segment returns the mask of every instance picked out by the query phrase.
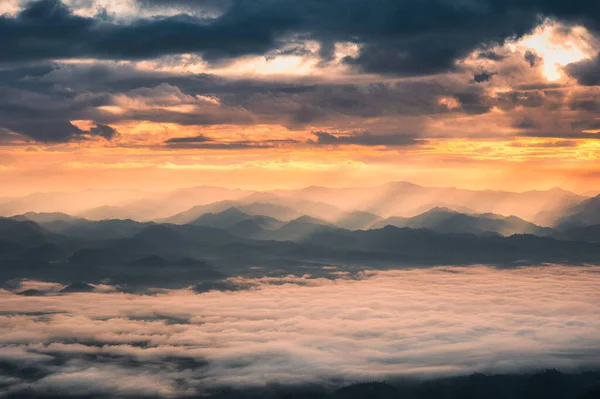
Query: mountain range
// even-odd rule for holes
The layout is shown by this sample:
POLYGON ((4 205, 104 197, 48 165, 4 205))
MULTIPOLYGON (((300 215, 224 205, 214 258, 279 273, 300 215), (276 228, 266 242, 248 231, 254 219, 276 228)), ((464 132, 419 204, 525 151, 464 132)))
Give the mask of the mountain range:
MULTIPOLYGON (((480 214, 493 213, 505 216, 516 216, 541 226, 552 227, 572 209, 590 198, 557 188, 544 191, 532 191, 520 193, 488 190, 480 191, 439 187, 425 187, 405 182, 395 182, 375 187, 341 188, 330 188, 313 186, 294 190, 257 191, 211 187, 194 187, 162 193, 127 190, 89 190, 78 192, 35 193, 21 198, 9 197, 0 199, 0 216, 12 216, 29 212, 61 212, 91 220, 114 219, 131 219, 139 221, 156 221, 180 224, 188 223, 206 213, 216 213, 235 206, 246 213, 268 216, 283 220, 291 220, 305 215, 332 222, 340 222, 353 212, 362 212, 383 218, 394 217, 413 217, 436 207, 451 209, 458 212, 480 214)), ((347 228, 366 227, 348 224, 347 228)))
MULTIPOLYGON (((335 189, 307 188, 292 199, 290 192, 251 193, 236 191, 209 189, 216 201, 193 206, 182 212, 154 220, 114 219, 92 220, 62 212, 29 212, 0 219, 0 283, 22 278, 53 279, 67 284, 108 282, 135 290, 145 287, 179 287, 200 284, 204 287, 211 287, 229 276, 288 274, 304 274, 309 269, 311 275, 329 277, 328 264, 351 274, 366 268, 384 268, 447 265, 489 264, 503 267, 547 263, 580 264, 600 262, 600 198, 585 198, 575 201, 576 195, 555 191, 564 197, 552 204, 563 203, 564 208, 552 226, 543 226, 514 215, 469 212, 463 207, 434 207, 414 216, 395 215, 386 217, 382 214, 360 209, 347 209, 340 196, 335 205, 323 202, 333 192, 348 195, 364 192, 358 189, 335 189), (223 200, 220 196, 223 192, 240 198, 223 200)), ((540 199, 544 192, 513 195, 540 199)), ((401 190, 423 191, 419 187, 402 184, 401 190)), ((178 204, 208 201, 208 197, 197 201, 187 198, 178 204)), ((500 192, 482 192, 476 195, 493 196, 500 192)), ((484 209, 469 202, 468 209, 484 209)), ((369 209, 380 209, 387 199, 369 209)), ((444 196, 445 203, 455 203, 453 199, 444 196)), ((204 190, 183 191, 190 195, 204 190)))

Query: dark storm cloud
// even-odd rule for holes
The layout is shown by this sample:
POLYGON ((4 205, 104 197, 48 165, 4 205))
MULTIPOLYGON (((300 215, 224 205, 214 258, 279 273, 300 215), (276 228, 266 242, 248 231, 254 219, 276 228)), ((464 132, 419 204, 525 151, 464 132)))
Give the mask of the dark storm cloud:
POLYGON ((316 132, 312 133, 317 137, 315 144, 322 145, 348 145, 371 146, 388 146, 392 147, 397 146, 407 146, 423 144, 427 141, 419 139, 414 135, 405 134, 385 135, 377 135, 367 132, 341 136, 334 135, 326 132, 316 132))
POLYGON ((533 129, 538 128, 540 127, 538 123, 534 120, 528 117, 524 117, 515 121, 512 126, 521 129, 533 129))
POLYGON ((523 148, 572 148, 578 146, 578 142, 573 140, 562 140, 554 142, 532 143, 515 143, 511 144, 512 147, 523 148))
POLYGON ((562 104, 562 97, 555 99, 554 97, 548 96, 545 91, 525 91, 516 90, 504 93, 499 93, 496 99, 498 107, 505 111, 512 110, 517 107, 534 108, 539 108, 552 102, 556 101, 562 104))
MULTIPOLYGON (((323 43, 322 57, 331 56, 331 44, 336 41, 351 41, 363 44, 360 56, 345 61, 367 71, 403 75, 420 75, 440 72, 454 68, 454 61, 480 46, 496 43, 525 34, 540 22, 539 15, 553 16, 571 22, 583 22, 594 28, 600 14, 598 2, 573 2, 568 6, 562 1, 526 0, 522 1, 488 0, 477 1, 421 0, 396 1, 392 0, 367 1, 363 0, 300 1, 284 0, 232 0, 228 2, 198 2, 199 6, 218 8, 222 13, 214 18, 204 18, 183 14, 166 17, 140 18, 127 23, 113 21, 109 18, 92 18, 75 15, 58 0, 42 0, 29 3, 16 17, 0 16, 0 37, 4 38, 0 61, 9 61, 89 57, 113 59, 141 59, 180 53, 201 53, 206 60, 218 60, 250 54, 264 54, 276 48, 290 35, 302 35, 323 43)), ((194 1, 164 2, 164 5, 182 4, 189 7, 194 1)), ((161 1, 151 1, 149 6, 156 7, 161 1)))
POLYGON ((600 121, 592 118, 588 120, 577 121, 570 124, 573 129, 584 130, 600 130, 600 121))
POLYGON ((104 104, 108 99, 102 93, 79 93, 54 87, 48 87, 44 84, 33 84, 25 79, 24 76, 9 70, 9 73, 0 73, 0 128, 43 142, 63 142, 88 136, 100 136, 106 139, 112 139, 115 133, 112 128, 101 123, 96 123, 96 127, 89 131, 83 131, 69 121, 80 119, 97 120, 88 110, 92 107, 104 104))
POLYGON ((415 135, 404 134, 382 135, 377 135, 367 132, 355 133, 348 135, 336 135, 325 132, 312 132, 316 139, 305 142, 291 139, 279 140, 259 140, 223 141, 202 135, 190 137, 177 137, 166 140, 164 143, 167 148, 190 149, 266 149, 275 148, 288 145, 295 145, 300 144, 312 146, 332 146, 345 145, 398 147, 425 144, 425 140, 420 139, 415 135))
POLYGON ((579 84, 586 86, 595 86, 600 85, 600 54, 598 56, 592 59, 570 64, 571 65, 566 66, 566 69, 569 74, 578 80, 579 84))
POLYGON ((600 134, 587 133, 583 132, 546 132, 532 131, 528 131, 519 134, 519 136, 524 137, 548 138, 567 139, 589 139, 596 140, 600 139, 600 134))
POLYGON ((544 60, 536 54, 536 53, 531 50, 527 50, 524 57, 525 59, 529 64, 532 68, 538 65, 540 65, 538 64, 544 60))
MULTIPOLYGON (((100 64, 46 64, 0 69, 0 127, 42 141, 67 141, 85 134, 69 122, 75 120, 91 120, 101 125, 111 125, 124 120, 139 120, 190 125, 272 123, 292 127, 301 127, 307 124, 341 120, 395 116, 417 116, 456 112, 461 112, 462 108, 449 109, 439 104, 438 97, 460 97, 465 110, 472 112, 474 108, 484 111, 476 102, 485 102, 481 86, 464 87, 466 81, 462 79, 445 78, 389 83, 370 83, 366 84, 266 81, 228 79, 209 74, 179 75, 157 71, 140 70, 130 65, 108 62, 100 64), (106 106, 119 106, 120 102, 144 105, 130 108, 125 105, 121 113, 109 113, 101 109, 106 106), (174 106, 187 105, 187 109, 180 111, 174 106), (213 103, 202 100, 203 97, 216 99, 213 103)), ((97 128, 90 133, 109 138, 114 136, 108 128, 97 128)))
POLYGON ((99 124, 89 130, 82 130, 67 120, 46 120, 34 118, 28 120, 24 119, 20 120, 14 120, 1 123, 12 131, 22 135, 27 136, 37 141, 50 143, 63 142, 85 139, 91 136, 95 136, 102 137, 107 140, 111 140, 116 135, 116 130, 107 125, 99 124))
POLYGON ((89 131, 90 134, 102 137, 108 140, 112 139, 116 134, 117 133, 115 129, 107 125, 99 124, 98 123, 96 127, 92 127, 89 131))
POLYGON ((475 83, 484 83, 490 81, 494 75, 498 74, 494 72, 487 72, 483 72, 474 74, 474 79, 473 79, 475 83))
POLYGON ((289 139, 285 140, 257 140, 255 141, 249 140, 227 141, 227 142, 207 137, 203 135, 191 137, 177 137, 166 140, 164 143, 167 148, 186 149, 207 149, 230 150, 257 149, 266 149, 275 148, 287 145, 298 144, 298 141, 289 139))
POLYGON ((470 91, 468 92, 463 92, 457 93, 453 96, 460 102, 463 111, 469 114, 485 114, 491 110, 491 106, 490 99, 479 92, 470 91))
POLYGON ((519 85, 514 88, 522 91, 531 91, 548 90, 565 88, 566 86, 563 84, 559 83, 538 82, 534 83, 528 83, 519 85))
POLYGON ((201 52, 208 58, 233 57, 246 54, 263 53, 275 45, 276 39, 275 34, 284 21, 278 19, 276 15, 255 15, 254 18, 242 19, 220 18, 213 22, 182 14, 177 16, 136 20, 130 24, 125 24, 74 15, 60 0, 41 0, 30 3, 15 17, 0 17, 0 36, 4 37, 3 50, 0 61, 9 61, 65 58, 92 57, 114 59, 137 59, 150 58, 166 54, 193 52, 201 52))
POLYGON ((493 51, 483 51, 478 54, 478 58, 481 59, 485 59, 498 62, 503 60, 507 58, 508 57, 497 53, 493 51))
POLYGON ((196 144, 210 142, 214 140, 210 138, 203 135, 198 135, 200 136, 186 137, 178 137, 169 139, 164 142, 167 144, 196 144))
MULTIPOLYGON (((133 65, 105 62, 86 64, 51 64, 39 59, 73 57, 84 57, 137 59, 184 52, 195 52, 212 61, 244 54, 287 54, 304 55, 314 52, 299 44, 307 39, 316 39, 324 45, 317 53, 325 60, 331 58, 334 43, 341 40, 359 43, 363 46, 359 56, 344 60, 360 69, 399 75, 430 74, 457 67, 455 61, 463 52, 481 48, 479 57, 500 62, 505 56, 491 51, 487 45, 524 32, 539 23, 538 12, 559 17, 563 11, 567 22, 588 21, 575 7, 564 7, 554 2, 528 1, 517 2, 432 0, 425 6, 419 1, 320 1, 262 0, 149 2, 148 7, 183 6, 218 10, 221 14, 211 19, 187 15, 146 18, 118 22, 107 17, 87 18, 78 16, 57 0, 30 2, 16 17, 0 16, 0 33, 4 39, 0 60, 8 61, 0 72, 0 128, 41 141, 61 142, 91 135, 112 138, 115 134, 107 126, 124 120, 175 123, 185 125, 242 124, 264 123, 296 128, 320 129, 319 124, 349 130, 369 127, 360 125, 360 119, 395 116, 420 117, 445 113, 485 114, 495 106, 505 111, 514 111, 517 107, 536 108, 561 102, 537 84, 491 98, 482 83, 489 81, 495 73, 471 71, 472 80, 445 75, 396 83, 385 82, 364 84, 311 82, 307 79, 290 82, 227 79, 207 74, 187 75, 138 69, 133 65), (190 107, 176 109, 178 104, 154 104, 150 99, 166 89, 180 97, 211 96, 220 100, 219 105, 180 100, 190 107), (123 107, 124 113, 102 112, 99 107, 117 105, 118 96, 151 103, 146 109, 123 107), (98 127, 84 133, 72 124, 73 120, 94 120, 98 127), (451 107, 441 104, 440 98, 456 100, 458 105, 451 107), (348 126, 337 126, 339 121, 347 121, 348 126), (235 29, 242 29, 245 34, 233 33, 235 29)), ((160 65, 177 66, 181 61, 177 56, 160 59, 160 65)), ((591 16, 597 11, 597 5, 587 8, 591 16)), ((410 126, 408 131, 419 132, 418 128, 410 126)))
POLYGON ((596 112, 600 111, 600 103, 594 99, 575 99, 569 103, 570 109, 575 110, 581 110, 591 112, 596 112))

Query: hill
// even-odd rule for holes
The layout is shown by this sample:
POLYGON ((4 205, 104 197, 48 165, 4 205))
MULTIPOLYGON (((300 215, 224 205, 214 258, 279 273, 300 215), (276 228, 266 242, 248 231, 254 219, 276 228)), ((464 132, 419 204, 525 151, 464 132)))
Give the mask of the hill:
POLYGON ((515 216, 506 217, 499 215, 489 213, 485 214, 464 214, 445 208, 434 208, 429 211, 417 216, 410 218, 395 217, 382 220, 371 227, 376 228, 381 228, 389 225, 397 227, 424 228, 446 233, 501 234, 499 235, 508 236, 516 234, 531 234, 543 236, 554 233, 552 229, 538 226, 515 216))

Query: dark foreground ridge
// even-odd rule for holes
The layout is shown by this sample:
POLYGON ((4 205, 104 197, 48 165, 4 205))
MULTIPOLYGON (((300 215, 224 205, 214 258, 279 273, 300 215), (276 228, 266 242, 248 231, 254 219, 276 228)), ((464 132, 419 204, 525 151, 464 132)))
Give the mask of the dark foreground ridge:
MULTIPOLYGON (((0 218, 0 283, 22 278, 60 282, 67 285, 80 282, 126 286, 178 288, 221 280, 230 276, 301 275, 307 271, 298 266, 315 265, 316 269, 324 265, 334 265, 351 273, 362 268, 377 269, 484 264, 500 267, 510 267, 550 263, 567 265, 600 264, 600 241, 522 234, 504 236, 491 232, 467 233, 428 228, 386 226, 368 230, 347 230, 304 216, 281 226, 267 219, 245 219, 232 225, 215 227, 207 225, 142 223, 133 221, 78 221, 75 226, 59 229, 51 223, 5 218, 0 218), (260 266, 260 272, 253 271, 252 266, 260 266), (267 225, 276 230, 265 229, 267 225)), ((454 220, 458 217, 445 211, 435 210, 426 215, 428 224, 432 219, 454 220)), ((226 214, 227 218, 247 215, 232 211, 226 214)), ((70 291, 86 291, 86 287, 74 285, 70 291)))
MULTIPOLYGON (((486 375, 478 373, 466 376, 423 381, 411 380, 380 382, 367 382, 351 384, 336 389, 309 385, 299 386, 273 385, 261 388, 238 389, 234 388, 222 388, 201 393, 174 397, 181 398, 245 399, 596 399, 600 398, 600 371, 592 371, 573 373, 564 373, 553 369, 533 373, 523 374, 486 375)), ((62 394, 58 395, 51 392, 41 393, 30 392, 26 389, 4 396, 8 399, 57 399, 61 398, 94 399, 112 398, 116 396, 100 394, 71 396, 62 394)), ((8 369, 0 363, 0 369, 4 375, 26 370, 8 369)), ((158 398, 162 396, 123 396, 123 398, 137 399, 158 398)), ((187 366, 194 367, 193 363, 187 366)), ((35 373, 34 369, 28 372, 35 373)))

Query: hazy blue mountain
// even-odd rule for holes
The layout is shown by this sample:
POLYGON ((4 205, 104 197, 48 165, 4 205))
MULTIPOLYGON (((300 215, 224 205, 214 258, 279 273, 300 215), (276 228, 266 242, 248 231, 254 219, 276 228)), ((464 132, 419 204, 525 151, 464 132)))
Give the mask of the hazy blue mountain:
POLYGON ((324 214, 334 218, 342 212, 339 209, 325 204, 320 204, 301 201, 279 201, 280 203, 256 202, 232 201, 222 201, 218 202, 194 207, 186 211, 158 221, 158 222, 181 224, 191 223, 207 213, 220 213, 232 207, 250 215, 261 216, 267 216, 278 220, 289 221, 305 215, 316 216, 324 214), (285 205, 282 203, 289 203, 290 205, 285 205))
POLYGON ((50 231, 68 236, 89 239, 101 240, 119 238, 132 237, 144 228, 155 224, 150 222, 137 222, 130 219, 122 220, 116 219, 93 221, 82 219, 78 219, 75 223, 61 222, 54 222, 42 223, 41 226, 50 231))
POLYGON ((583 196, 592 197, 600 196, 600 190, 591 190, 586 192, 585 192, 582 194, 583 196))
POLYGON ((11 217, 16 220, 23 221, 29 220, 39 224, 46 224, 54 222, 63 222, 71 224, 84 221, 86 219, 74 217, 65 213, 61 212, 28 212, 23 214, 11 217))
POLYGON ((136 211, 134 214, 126 209, 121 208, 123 207, 105 205, 87 210, 78 214, 79 217, 90 220, 97 220, 120 219, 128 219, 133 218, 138 219, 139 213, 142 213, 144 211, 136 211))
POLYGON ((580 203, 565 210, 562 217, 558 221, 556 225, 557 228, 563 230, 581 226, 588 226, 600 224, 600 196, 595 196, 597 197, 590 198, 580 203))
POLYGON ((203 261, 195 259, 188 258, 184 258, 177 260, 167 260, 159 256, 155 255, 151 255, 146 257, 135 259, 127 263, 127 265, 132 266, 159 267, 164 267, 168 266, 177 267, 210 267, 210 265, 203 261))
POLYGON ((564 240, 582 241, 593 242, 600 242, 600 224, 596 224, 596 225, 576 227, 555 233, 553 237, 564 240))
POLYGON ((274 190, 273 193, 281 197, 314 202, 322 202, 349 211, 358 210, 368 212, 385 217, 396 216, 411 217, 433 207, 445 207, 458 210, 468 210, 474 213, 494 213, 508 216, 513 215, 537 223, 542 223, 534 218, 541 213, 548 212, 553 215, 588 198, 557 188, 544 191, 532 191, 520 193, 488 190, 482 191, 460 189, 452 187, 426 187, 406 182, 393 182, 377 187, 365 187, 333 188, 313 186, 298 190, 274 190))
POLYGON ((600 260, 600 245, 590 243, 561 241, 546 237, 539 237, 532 235, 516 235, 509 237, 474 235, 475 234, 440 233, 425 229, 400 228, 388 226, 382 229, 362 231, 321 231, 313 233, 300 242, 307 244, 332 249, 342 249, 346 251, 345 259, 349 260, 353 258, 392 259, 399 261, 411 260, 416 263, 456 264, 478 262, 494 264, 521 261, 527 263, 537 263, 551 260, 568 263, 594 259, 600 260))
POLYGON ((153 244, 168 245, 176 245, 181 243, 185 241, 185 237, 181 234, 177 232, 173 229, 165 225, 153 225, 143 229, 133 237, 133 239, 148 242, 153 244))
POLYGON ((552 233, 553 229, 538 226, 515 216, 505 217, 501 215, 491 214, 464 214, 445 208, 434 208, 429 211, 417 216, 410 218, 394 217, 382 220, 372 226, 374 228, 381 228, 389 225, 397 227, 424 228, 446 233, 462 233, 485 234, 493 233, 508 236, 516 234, 521 234, 548 235, 552 233))
POLYGON ((226 200, 203 205, 197 205, 187 210, 165 218, 157 220, 156 222, 178 224, 185 224, 190 223, 207 213, 218 213, 238 205, 240 205, 234 201, 226 200))
POLYGON ((288 221, 304 215, 299 210, 291 208, 292 207, 282 205, 263 202, 254 202, 252 203, 244 204, 239 206, 239 209, 249 214, 265 216, 280 220, 288 221))
POLYGON ((177 225, 169 224, 167 225, 163 225, 183 236, 186 241, 194 243, 196 245, 223 245, 238 242, 243 242, 244 238, 237 237, 224 230, 208 226, 200 226, 188 224, 189 225, 177 225))
POLYGON ((516 235, 510 237, 441 233, 425 229, 398 228, 390 226, 381 229, 358 231, 343 230, 307 217, 289 223, 277 230, 270 231, 271 239, 255 240, 234 235, 224 230, 205 226, 183 225, 157 225, 146 227, 133 237, 108 240, 91 240, 79 248, 62 247, 56 244, 65 254, 61 260, 51 260, 42 256, 30 257, 23 255, 31 248, 2 245, 0 240, 0 252, 4 246, 11 254, 0 254, 0 282, 18 278, 50 279, 58 282, 85 281, 97 283, 108 281, 128 287, 182 287, 228 275, 242 275, 250 271, 249 266, 260 266, 261 273, 267 274, 271 270, 281 273, 305 273, 298 266, 309 264, 333 264, 342 267, 357 267, 382 268, 408 266, 486 264, 508 266, 527 264, 552 263, 576 264, 600 262, 600 244, 577 241, 564 241, 530 235, 516 235))
POLYGON ((226 228, 226 230, 235 235, 242 237, 258 239, 270 239, 273 231, 282 227, 286 223, 279 220, 265 216, 250 216, 250 217, 240 221, 226 228))
POLYGON ((326 231, 333 231, 338 229, 337 227, 321 220, 307 216, 303 216, 293 220, 273 232, 272 237, 275 240, 287 240, 294 241, 302 239, 311 235, 317 232, 326 231))
POLYGON ((341 228, 351 230, 359 230, 368 229, 382 220, 382 218, 372 213, 359 211, 353 211, 355 212, 350 212, 340 217, 335 221, 335 225, 341 228))
POLYGON ((226 229, 228 227, 241 221, 246 220, 250 215, 235 207, 232 207, 218 213, 210 213, 204 214, 195 220, 189 223, 195 225, 206 226, 226 229))
POLYGON ((134 190, 89 190, 73 193, 36 193, 20 198, 4 198, 0 204, 0 215, 10 216, 30 212, 60 212, 95 220, 118 219, 131 219, 141 221, 154 221, 183 224, 191 221, 206 213, 217 213, 234 206, 247 213, 274 217, 283 220, 291 220, 302 215, 308 215, 334 223, 349 212, 360 211, 386 217, 395 216, 412 217, 434 207, 447 207, 463 213, 494 213, 507 216, 514 215, 540 225, 548 226, 561 217, 561 212, 589 198, 556 188, 544 191, 532 191, 520 193, 488 190, 482 191, 458 189, 451 187, 427 187, 405 182, 394 182, 375 187, 333 188, 312 186, 297 190, 277 190, 260 192, 212 187, 195 187, 160 193, 146 192, 134 190), (252 204, 266 204, 284 208, 273 208, 269 211, 244 207, 252 204))
MULTIPOLYGON (((149 193, 145 196, 122 202, 118 204, 101 204, 110 206, 89 207, 78 214, 83 217, 96 220, 115 219, 131 219, 141 221, 157 221, 166 222, 165 218, 185 211, 195 206, 205 205, 221 201, 232 201, 246 196, 254 192, 244 190, 205 186, 180 189, 168 192, 158 193, 149 193)), ((192 219, 183 222, 188 222, 192 219)))
POLYGON ((138 190, 100 189, 90 189, 77 192, 53 192, 33 193, 25 196, 0 202, 0 215, 7 216, 18 215, 30 212, 50 213, 57 212, 66 213, 70 215, 76 215, 87 210, 104 206, 118 206, 131 201, 152 195, 151 193, 138 190))
POLYGON ((9 241, 28 246, 38 246, 47 243, 53 236, 53 234, 41 228, 38 224, 28 220, 23 221, 15 220, 11 218, 0 218, 0 240, 9 241))
POLYGON ((320 201, 309 201, 305 199, 288 196, 283 197, 272 192, 257 192, 243 198, 239 201, 243 206, 239 208, 249 213, 267 215, 282 220, 292 220, 305 215, 332 222, 339 218, 344 212, 339 208, 330 204, 320 201), (260 207, 252 209, 248 207, 256 204, 264 206, 272 206, 280 208, 272 208, 260 209, 260 207), (276 213, 278 209, 280 213, 276 213))

